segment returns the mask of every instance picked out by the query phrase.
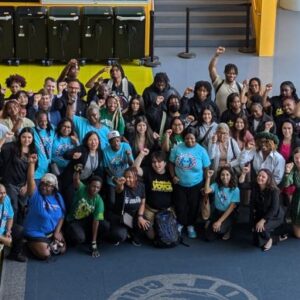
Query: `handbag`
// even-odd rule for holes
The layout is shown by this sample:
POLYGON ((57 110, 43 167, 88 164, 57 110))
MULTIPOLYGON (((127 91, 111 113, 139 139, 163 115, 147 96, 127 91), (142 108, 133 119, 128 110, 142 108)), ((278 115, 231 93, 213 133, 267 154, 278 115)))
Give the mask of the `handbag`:
POLYGON ((62 254, 63 251, 64 253, 65 243, 62 241, 60 241, 53 239, 51 243, 49 245, 51 254, 54 255, 58 255, 62 254))
POLYGON ((125 204, 126 194, 126 190, 125 192, 124 199, 122 207, 121 222, 121 224, 125 225, 130 228, 133 228, 133 218, 129 213, 125 212, 125 204))
POLYGON ((201 204, 201 215, 203 220, 205 220, 205 221, 209 219, 211 214, 211 208, 208 194, 205 194, 203 197, 201 204))
POLYGON ((121 217, 121 223, 125 225, 130 228, 133 228, 133 218, 129 213, 125 212, 124 211, 121 217))
POLYGON ((47 235, 47 239, 48 237, 51 241, 49 245, 49 250, 50 248, 51 255, 59 255, 63 253, 64 253, 65 249, 65 242, 64 240, 60 241, 55 239, 53 233, 47 235))

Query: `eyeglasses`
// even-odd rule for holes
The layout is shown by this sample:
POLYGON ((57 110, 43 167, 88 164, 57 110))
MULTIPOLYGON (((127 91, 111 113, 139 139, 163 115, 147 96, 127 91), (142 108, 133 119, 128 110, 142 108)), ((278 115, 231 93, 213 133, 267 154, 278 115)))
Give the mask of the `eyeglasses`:
POLYGON ((41 181, 41 183, 40 184, 45 186, 49 188, 54 188, 55 187, 52 183, 45 181, 41 181))
POLYGON ((217 133, 221 135, 228 135, 228 132, 224 132, 218 131, 217 133))

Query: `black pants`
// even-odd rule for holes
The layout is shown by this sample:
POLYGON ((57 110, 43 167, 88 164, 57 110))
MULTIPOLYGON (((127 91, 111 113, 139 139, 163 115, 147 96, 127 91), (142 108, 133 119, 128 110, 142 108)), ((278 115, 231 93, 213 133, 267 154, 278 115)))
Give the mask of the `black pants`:
POLYGON ((7 184, 6 187, 6 191, 9 196, 11 200, 11 202, 14 212, 14 223, 16 223, 22 225, 24 219, 25 207, 27 204, 28 197, 26 196, 21 196, 20 193, 20 186, 13 185, 11 184, 7 184))
POLYGON ((105 206, 105 210, 108 211, 113 211, 113 210, 115 206, 116 197, 115 186, 108 184, 107 183, 106 189, 105 206))
POLYGON ((205 232, 205 237, 207 241, 211 241, 215 240, 220 236, 224 235, 226 233, 231 230, 234 220, 236 220, 236 214, 234 210, 226 219, 222 224, 219 232, 214 232, 213 229, 213 224, 225 213, 222 211, 218 211, 220 210, 215 209, 212 215, 209 226, 208 227, 205 232))
POLYGON ((191 187, 185 187, 178 185, 179 184, 174 185, 174 205, 177 218, 178 222, 182 225, 187 226, 192 225, 196 222, 199 212, 200 202, 202 198, 201 192, 202 184, 200 183, 191 187))
POLYGON ((127 238, 129 236, 132 238, 140 238, 143 232, 142 231, 138 226, 137 221, 138 221, 136 216, 133 220, 133 228, 129 228, 129 227, 121 223, 121 216, 116 214, 111 213, 109 216, 110 228, 109 235, 109 239, 114 243, 120 242, 124 242, 127 238))
MULTIPOLYGON (((92 215, 87 217, 79 220, 74 220, 66 224, 66 228, 65 231, 67 240, 73 245, 81 244, 87 241, 91 241, 92 237, 93 219, 92 215)), ((97 237, 97 241, 103 240, 103 239, 107 234, 109 231, 109 224, 107 221, 103 220, 104 221, 99 221, 98 233, 97 237)))
POLYGON ((11 254, 17 254, 22 252, 23 248, 23 227, 17 224, 14 224, 12 228, 12 243, 11 254))
POLYGON ((271 238, 274 231, 276 229, 282 225, 283 221, 282 219, 268 220, 264 225, 265 230, 262 232, 256 232, 255 227, 257 222, 261 220, 259 219, 257 219, 254 224, 253 239, 255 245, 261 247, 263 247, 268 241, 271 238))

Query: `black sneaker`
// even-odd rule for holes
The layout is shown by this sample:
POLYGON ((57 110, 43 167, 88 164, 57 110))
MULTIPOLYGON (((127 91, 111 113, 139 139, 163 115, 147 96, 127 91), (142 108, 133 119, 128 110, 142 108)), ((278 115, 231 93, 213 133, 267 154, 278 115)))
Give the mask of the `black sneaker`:
POLYGON ((132 245, 137 246, 135 247, 140 247, 142 245, 140 241, 137 237, 133 237, 131 241, 132 245))
POLYGON ((14 260, 20 262, 24 263, 28 261, 28 259, 24 254, 20 253, 11 253, 8 257, 8 259, 14 260))

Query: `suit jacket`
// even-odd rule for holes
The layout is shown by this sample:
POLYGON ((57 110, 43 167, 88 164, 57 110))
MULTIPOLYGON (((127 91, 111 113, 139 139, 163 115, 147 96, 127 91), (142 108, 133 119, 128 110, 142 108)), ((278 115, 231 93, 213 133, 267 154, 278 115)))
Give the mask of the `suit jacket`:
POLYGON ((284 213, 281 205, 280 198, 280 190, 274 190, 266 189, 262 191, 256 186, 252 189, 251 198, 251 210, 254 222, 263 218, 267 221, 270 220, 279 220, 283 219, 284 213))
MULTIPOLYGON (((63 95, 61 98, 57 98, 54 104, 54 109, 60 111, 61 117, 64 118, 66 117, 66 113, 67 107, 68 97, 67 95, 63 95)), ((79 98, 77 98, 76 103, 76 110, 75 115, 85 117, 86 113, 86 111, 87 103, 83 100, 79 98)))

